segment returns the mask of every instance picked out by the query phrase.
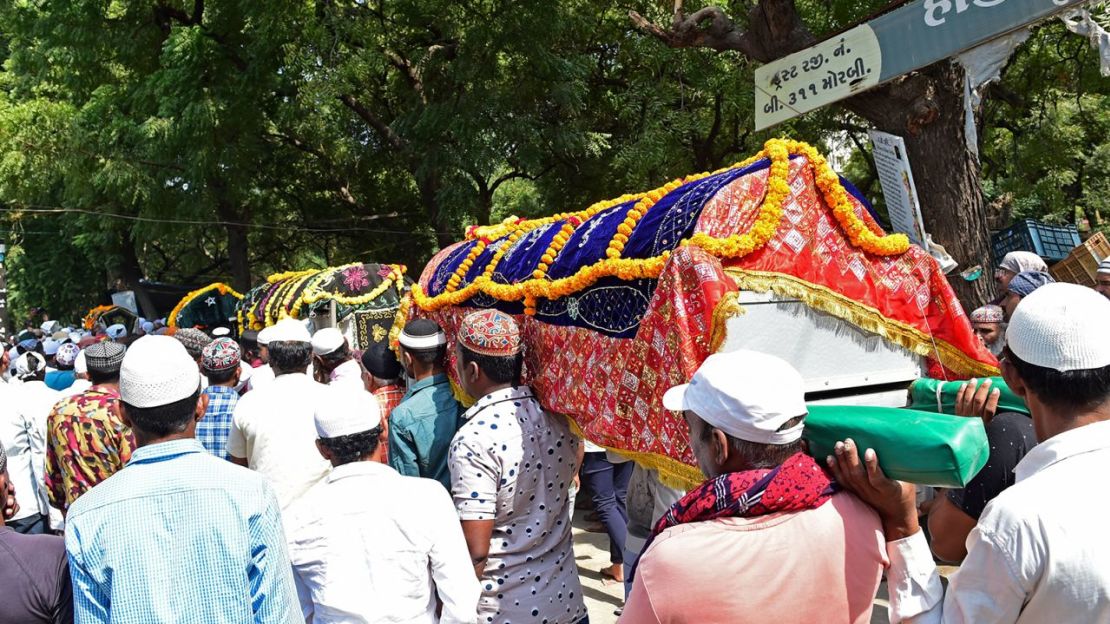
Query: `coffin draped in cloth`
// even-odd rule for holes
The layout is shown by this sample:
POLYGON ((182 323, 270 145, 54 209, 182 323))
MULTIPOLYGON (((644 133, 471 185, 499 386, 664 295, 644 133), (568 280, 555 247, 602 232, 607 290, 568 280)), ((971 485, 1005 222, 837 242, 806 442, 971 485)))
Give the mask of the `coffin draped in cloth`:
POLYGON ((517 316, 526 334, 525 377, 547 409, 568 415, 588 439, 660 471, 662 478, 678 483, 700 482, 682 416, 662 409, 661 397, 668 388, 687 381, 704 359, 721 345, 728 316, 740 313, 735 294, 740 290, 768 292, 798 300, 925 358, 934 372, 954 379, 997 374, 997 360, 981 346, 949 284, 930 255, 900 236, 883 234, 861 194, 830 170, 823 156, 804 143, 773 139, 754 158, 719 171, 689 176, 648 192, 600 202, 582 211, 533 220, 511 219, 494 226, 469 228, 465 240, 441 251, 429 263, 412 293, 408 316, 436 319, 452 341, 461 318, 476 308, 494 307, 517 316))

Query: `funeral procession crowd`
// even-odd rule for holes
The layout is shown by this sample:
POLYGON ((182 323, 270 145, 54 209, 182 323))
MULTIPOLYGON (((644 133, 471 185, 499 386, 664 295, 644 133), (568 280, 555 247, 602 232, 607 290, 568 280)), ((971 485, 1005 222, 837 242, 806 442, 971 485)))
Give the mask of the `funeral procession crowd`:
POLYGON ((430 319, 408 320, 396 341, 360 351, 335 327, 311 331, 305 322, 289 317, 259 331, 167 327, 164 320, 86 329, 50 321, 16 333, 0 359, 0 624, 48 622, 399 622, 579 624, 589 621, 570 531, 577 491, 584 487, 611 543, 607 578, 625 583, 622 622, 869 622, 884 578, 890 622, 1110 622, 1110 505, 1093 486, 1110 471, 1110 259, 1101 265, 1097 288, 1054 282, 1038 255, 1013 251, 997 269, 998 302, 968 315, 981 341, 1001 362, 1002 377, 1032 415, 1004 412, 991 385, 969 383, 959 392, 957 412, 984 421, 991 456, 965 488, 944 490, 922 503, 914 486, 885 477, 875 451, 844 438, 829 456, 812 457, 802 438, 808 413, 801 374, 785 360, 745 349, 709 355, 690 381, 665 393, 664 408, 683 416, 704 483, 684 493, 669 486, 656 472, 585 440, 568 418, 545 410, 521 377, 524 337, 515 317, 490 308, 468 313, 452 336, 430 319), (936 563, 960 565, 943 583, 936 563), (463 408, 458 390, 477 400, 463 408))

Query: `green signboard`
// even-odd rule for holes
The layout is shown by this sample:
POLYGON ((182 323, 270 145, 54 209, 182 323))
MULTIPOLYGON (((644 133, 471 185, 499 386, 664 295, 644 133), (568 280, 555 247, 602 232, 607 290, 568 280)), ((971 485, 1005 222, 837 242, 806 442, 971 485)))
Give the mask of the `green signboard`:
POLYGON ((1005 34, 1083 3, 1087 0, 917 0, 909 4, 807 49, 762 66, 755 73, 756 103, 756 130, 762 129, 850 96, 902 75, 955 55, 1005 34))

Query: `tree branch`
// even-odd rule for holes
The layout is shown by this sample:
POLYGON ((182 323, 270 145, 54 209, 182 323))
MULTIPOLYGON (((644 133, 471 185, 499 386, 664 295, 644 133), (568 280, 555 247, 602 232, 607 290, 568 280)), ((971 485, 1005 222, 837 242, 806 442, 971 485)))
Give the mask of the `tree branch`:
POLYGON ((342 94, 337 98, 364 121, 392 148, 396 150, 405 150, 408 146, 407 141, 395 132, 392 128, 364 106, 350 94, 342 94))

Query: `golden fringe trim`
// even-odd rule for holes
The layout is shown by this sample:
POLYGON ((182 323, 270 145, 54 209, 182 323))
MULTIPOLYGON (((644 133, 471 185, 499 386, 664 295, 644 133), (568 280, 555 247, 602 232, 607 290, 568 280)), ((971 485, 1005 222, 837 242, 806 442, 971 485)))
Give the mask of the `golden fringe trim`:
POLYGON ((739 293, 735 291, 727 292, 714 309, 712 324, 712 329, 710 345, 710 353, 716 353, 727 340, 727 322, 729 318, 746 314, 745 308, 739 304, 739 293))
POLYGON ((465 392, 457 382, 449 377, 451 388, 455 398, 463 407, 468 409, 478 401, 465 392))
POLYGON ((825 312, 850 323, 864 330, 878 335, 921 356, 937 358, 943 366, 959 374, 978 377, 999 375, 999 369, 973 359, 950 343, 931 336, 907 324, 885 317, 877 310, 829 289, 782 273, 754 271, 730 267, 725 269, 726 273, 735 279, 740 289, 761 292, 773 292, 781 296, 799 299, 811 308, 825 312))
MULTIPOLYGON (((615 452, 631 460, 645 468, 656 471, 661 482, 666 486, 687 491, 704 482, 706 478, 697 467, 691 466, 670 457, 653 453, 632 451, 610 446, 598 445, 607 450, 615 452)), ((566 416, 573 432, 583 440, 587 439, 582 429, 574 418, 566 416)))

